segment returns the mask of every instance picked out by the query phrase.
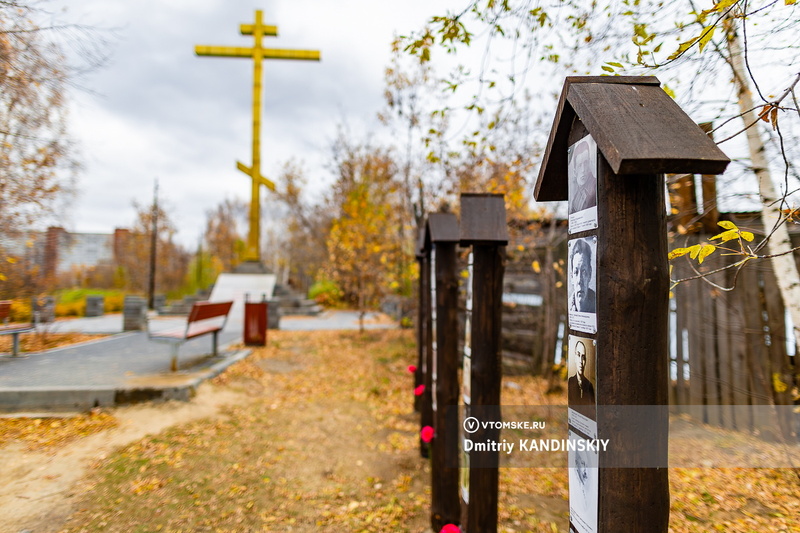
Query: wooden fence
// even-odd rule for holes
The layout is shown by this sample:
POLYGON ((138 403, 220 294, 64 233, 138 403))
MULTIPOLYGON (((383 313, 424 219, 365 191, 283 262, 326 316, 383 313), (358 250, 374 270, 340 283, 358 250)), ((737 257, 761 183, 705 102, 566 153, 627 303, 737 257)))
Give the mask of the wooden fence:
MULTIPOLYGON (((785 310, 770 261, 752 261, 740 270, 733 268, 707 277, 716 287, 699 279, 679 284, 673 291, 671 318, 671 375, 670 402, 678 412, 685 412, 707 423, 727 428, 758 432, 768 437, 797 437, 797 417, 790 409, 773 407, 794 405, 793 392, 800 382, 794 337, 787 335, 785 310)), ((740 258, 716 252, 698 268, 700 272, 707 273, 733 263, 740 258)), ((673 280, 698 274, 687 260, 674 261, 673 280)), ((764 232, 756 219, 726 215, 739 226, 758 234, 764 232)), ((678 238, 677 246, 690 245, 704 241, 713 235, 701 233, 678 238)))
MULTIPOLYGON (((737 274, 734 269, 710 276, 709 280, 725 288, 735 285, 734 290, 726 291, 699 280, 679 284, 672 292, 670 320, 670 401, 675 412, 687 413, 699 420, 721 427, 759 433, 769 437, 797 437, 800 416, 784 406, 797 405, 794 395, 800 385, 800 369, 792 340, 787 341, 785 311, 770 262, 763 260, 751 262, 737 274)), ((523 250, 517 249, 525 236, 519 236, 510 243, 504 288, 503 341, 504 357, 527 361, 533 374, 551 378, 558 363, 566 360, 562 339, 565 317, 566 229, 557 227, 552 231, 540 230, 536 239, 528 238, 523 250), (538 273, 533 268, 533 261, 538 261, 538 273)), ((764 233, 756 217, 726 214, 721 216, 755 233, 764 233)), ((700 271, 709 272, 737 260, 716 252, 704 262, 700 271)), ((707 240, 712 234, 702 233, 674 237, 671 246, 687 246, 707 240)), ((688 262, 682 258, 674 262, 673 279, 697 275, 688 262)), ((795 246, 800 245, 800 235, 793 235, 795 246)))

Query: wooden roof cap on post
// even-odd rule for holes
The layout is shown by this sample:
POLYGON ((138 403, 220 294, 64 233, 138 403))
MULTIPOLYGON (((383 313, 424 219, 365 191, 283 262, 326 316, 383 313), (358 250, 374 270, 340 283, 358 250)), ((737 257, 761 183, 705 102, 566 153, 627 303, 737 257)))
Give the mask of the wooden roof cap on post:
POLYGON ((461 226, 460 241, 462 246, 467 246, 475 244, 507 244, 509 238, 506 217, 505 201, 503 194, 479 193, 461 193, 461 226))
POLYGON ((721 174, 731 161, 687 114, 661 89, 659 80, 655 77, 611 76, 566 77, 534 192, 536 201, 559 201, 568 199, 567 159, 568 137, 575 117, 579 117, 597 144, 599 149, 616 174, 646 174, 681 173, 721 174))
POLYGON ((446 242, 455 243, 459 243, 459 225, 458 220, 455 214, 439 212, 429 214, 425 227, 424 239, 420 247, 421 251, 426 252, 430 250, 432 243, 442 243, 446 242))

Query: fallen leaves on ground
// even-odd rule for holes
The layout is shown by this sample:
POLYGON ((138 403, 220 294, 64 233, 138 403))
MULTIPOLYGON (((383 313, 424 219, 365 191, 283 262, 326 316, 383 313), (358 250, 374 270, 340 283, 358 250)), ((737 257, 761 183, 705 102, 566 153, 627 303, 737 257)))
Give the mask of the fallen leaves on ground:
MULTIPOLYGON (((223 417, 192 422, 141 440, 109 456, 98 467, 64 532, 193 531, 234 532, 256 531, 425 532, 430 528, 430 463, 419 456, 419 416, 413 412, 413 379, 406 367, 417 358, 411 331, 382 331, 363 334, 352 332, 270 332, 270 347, 260 349, 213 380, 214 385, 237 391, 247 400, 225 410, 223 417)), ((745 533, 767 531, 799 532, 798 479, 791 469, 698 469, 676 468, 670 470, 672 505, 670 532, 677 533, 720 531, 745 533)), ((504 468, 500 470, 499 531, 568 532, 568 486, 565 468, 504 468)), ((528 375, 507 376, 503 390, 503 405, 563 405, 565 394, 547 396, 545 381, 528 375)), ((715 453, 692 443, 696 454, 715 453)))
POLYGON ((34 450, 48 448, 56 448, 73 441, 117 426, 117 420, 111 413, 96 409, 88 413, 60 418, 0 418, 0 447, 12 442, 22 442, 28 450, 34 450))

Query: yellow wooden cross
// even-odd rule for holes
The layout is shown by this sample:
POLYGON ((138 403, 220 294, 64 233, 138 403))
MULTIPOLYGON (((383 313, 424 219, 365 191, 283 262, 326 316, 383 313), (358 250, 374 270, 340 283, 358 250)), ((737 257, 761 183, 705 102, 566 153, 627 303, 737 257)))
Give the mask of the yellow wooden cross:
POLYGON ((261 175, 260 162, 260 132, 262 81, 262 59, 273 59, 320 60, 320 52, 311 50, 295 50, 264 48, 261 41, 264 36, 278 36, 277 26, 263 25, 263 14, 261 10, 255 10, 255 24, 240 24, 241 35, 253 35, 255 44, 251 47, 232 47, 199 45, 195 47, 195 53, 200 56, 210 56, 252 58, 254 62, 253 105, 253 130, 252 163, 249 167, 237 161, 237 168, 251 177, 252 187, 248 234, 245 261, 260 261, 260 186, 264 185, 271 190, 275 190, 274 183, 261 175))

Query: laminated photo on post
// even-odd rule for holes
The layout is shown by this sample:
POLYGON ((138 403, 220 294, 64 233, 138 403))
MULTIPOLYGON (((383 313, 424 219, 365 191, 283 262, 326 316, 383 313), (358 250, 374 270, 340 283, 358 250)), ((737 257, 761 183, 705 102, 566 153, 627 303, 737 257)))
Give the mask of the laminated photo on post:
POLYGON ((567 149, 568 163, 568 197, 569 233, 571 234, 598 228, 597 211, 597 144, 591 136, 587 135, 567 149))

